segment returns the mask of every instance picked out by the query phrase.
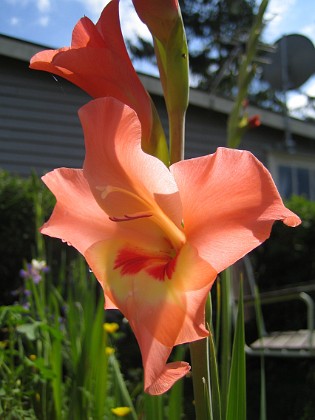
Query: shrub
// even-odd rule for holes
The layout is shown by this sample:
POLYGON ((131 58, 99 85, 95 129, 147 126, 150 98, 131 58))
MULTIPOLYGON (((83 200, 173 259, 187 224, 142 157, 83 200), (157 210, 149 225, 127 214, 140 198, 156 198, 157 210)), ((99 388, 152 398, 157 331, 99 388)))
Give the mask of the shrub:
POLYGON ((302 220, 302 224, 298 227, 293 229, 289 229, 280 222, 275 224, 270 239, 253 253, 256 275, 260 290, 276 289, 280 287, 297 284, 303 282, 308 282, 315 278, 315 203, 308 200, 303 197, 293 196, 286 204, 290 209, 299 215, 302 220))
POLYGON ((12 291, 17 289, 20 285, 19 270, 23 265, 23 260, 29 260, 35 255, 36 239, 36 208, 34 205, 34 200, 40 198, 43 213, 47 218, 54 206, 54 199, 51 193, 44 186, 40 180, 34 175, 26 179, 12 175, 4 171, 0 171, 0 218, 1 222, 0 229, 0 289, 1 303, 10 303, 13 299, 11 295, 12 291))

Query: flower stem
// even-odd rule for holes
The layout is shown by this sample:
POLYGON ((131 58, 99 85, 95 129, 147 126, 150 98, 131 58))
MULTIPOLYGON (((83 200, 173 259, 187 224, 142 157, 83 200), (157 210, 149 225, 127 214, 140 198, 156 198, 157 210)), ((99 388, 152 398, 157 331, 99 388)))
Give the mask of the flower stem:
POLYGON ((170 165, 184 159, 185 132, 185 115, 180 112, 175 112, 169 116, 170 144, 170 165))
POLYGON ((210 386, 210 378, 208 360, 209 362, 208 351, 209 347, 207 338, 205 338, 200 340, 190 343, 190 350, 192 369, 194 396, 195 406, 196 420, 211 420, 212 417, 210 386))

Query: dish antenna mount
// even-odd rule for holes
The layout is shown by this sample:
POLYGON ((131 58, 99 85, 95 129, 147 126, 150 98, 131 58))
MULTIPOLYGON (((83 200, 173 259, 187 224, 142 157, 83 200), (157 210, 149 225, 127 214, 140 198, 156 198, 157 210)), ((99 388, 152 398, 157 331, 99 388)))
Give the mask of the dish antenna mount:
POLYGON ((302 35, 296 34, 292 34, 281 37, 274 45, 275 51, 266 55, 266 63, 263 67, 263 71, 262 75, 264 80, 268 82, 272 88, 283 93, 285 107, 284 112, 285 134, 285 142, 289 151, 293 152, 295 144, 291 136, 290 123, 286 104, 287 100, 287 92, 301 87, 315 72, 315 48, 311 40, 302 35))

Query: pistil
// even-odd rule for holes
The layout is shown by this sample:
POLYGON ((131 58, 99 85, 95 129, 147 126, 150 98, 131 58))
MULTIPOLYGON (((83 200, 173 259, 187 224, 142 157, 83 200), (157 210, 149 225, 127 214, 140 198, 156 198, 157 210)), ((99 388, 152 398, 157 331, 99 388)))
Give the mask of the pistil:
POLYGON ((131 221, 143 218, 147 218, 151 217, 151 220, 159 226, 166 235, 175 250, 180 250, 180 249, 186 241, 185 233, 178 227, 175 224, 161 209, 154 200, 149 200, 131 191, 118 187, 108 186, 106 187, 97 187, 97 190, 101 191, 101 197, 104 201, 110 193, 118 192, 133 198, 144 206, 147 210, 141 212, 130 214, 127 213, 122 216, 109 216, 109 219, 114 222, 124 222, 131 221))

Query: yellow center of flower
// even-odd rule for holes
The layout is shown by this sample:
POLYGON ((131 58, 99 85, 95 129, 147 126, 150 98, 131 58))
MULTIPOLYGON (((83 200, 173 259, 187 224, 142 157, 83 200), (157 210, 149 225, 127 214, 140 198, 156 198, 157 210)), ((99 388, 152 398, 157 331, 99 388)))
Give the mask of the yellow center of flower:
POLYGON ((101 197, 104 201, 110 193, 118 192, 126 195, 142 205, 146 209, 143 211, 130 214, 127 213, 122 216, 118 216, 114 215, 108 217, 112 222, 125 222, 143 218, 149 218, 161 228, 172 245, 174 249, 178 251, 186 241, 185 234, 162 210, 153 199, 144 198, 137 194, 123 188, 109 186, 105 187, 96 187, 101 193, 101 197))

